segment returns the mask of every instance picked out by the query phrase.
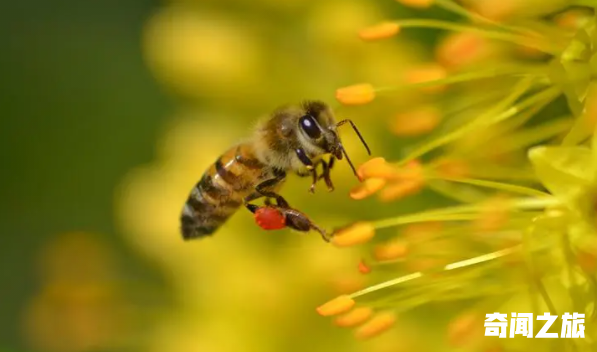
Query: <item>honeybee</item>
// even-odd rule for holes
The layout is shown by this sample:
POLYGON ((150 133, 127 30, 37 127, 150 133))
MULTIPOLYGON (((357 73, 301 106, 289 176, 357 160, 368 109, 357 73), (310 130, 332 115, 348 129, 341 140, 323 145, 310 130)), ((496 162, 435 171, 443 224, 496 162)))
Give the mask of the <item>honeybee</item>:
POLYGON ((276 201, 275 207, 286 218, 286 226, 299 231, 306 232, 312 230, 318 231, 324 239, 328 239, 326 232, 314 223, 303 213, 290 207, 287 201, 277 192, 284 182, 287 174, 291 172, 303 177, 312 176, 312 181, 309 191, 314 192, 316 183, 323 178, 330 192, 335 188, 329 175, 336 159, 340 160, 345 157, 356 176, 356 171, 342 144, 336 128, 348 123, 351 125, 370 155, 370 150, 357 128, 351 120, 336 122, 332 111, 325 103, 318 101, 307 101, 297 105, 284 106, 273 111, 269 118, 259 123, 251 138, 232 147, 219 157, 206 171, 192 190, 183 208, 181 218, 181 231, 184 239, 188 240, 212 235, 225 221, 243 205, 254 214, 260 207, 250 202, 266 196, 266 205, 271 206, 271 199, 276 201), (321 164, 322 170, 321 176, 316 170, 321 164), (322 156, 330 154, 329 160, 325 161, 322 156))

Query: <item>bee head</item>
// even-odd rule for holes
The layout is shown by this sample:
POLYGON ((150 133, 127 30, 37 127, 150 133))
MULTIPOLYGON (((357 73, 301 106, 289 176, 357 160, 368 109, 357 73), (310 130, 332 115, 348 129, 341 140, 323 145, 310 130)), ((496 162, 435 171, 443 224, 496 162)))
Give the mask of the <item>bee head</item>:
POLYGON ((317 101, 307 101, 302 104, 301 115, 298 119, 298 128, 303 146, 312 156, 329 153, 336 156, 342 154, 339 150, 341 143, 336 130, 336 122, 330 109, 325 103, 317 101))
POLYGON ((342 160, 344 155, 356 176, 356 171, 343 146, 340 138, 337 132, 337 127, 349 122, 351 125, 370 155, 370 150, 357 128, 351 120, 343 120, 337 123, 334 118, 330 108, 324 103, 316 101, 308 101, 303 104, 304 115, 299 118, 298 125, 300 132, 307 141, 311 148, 307 148, 314 154, 332 154, 336 159, 342 160))

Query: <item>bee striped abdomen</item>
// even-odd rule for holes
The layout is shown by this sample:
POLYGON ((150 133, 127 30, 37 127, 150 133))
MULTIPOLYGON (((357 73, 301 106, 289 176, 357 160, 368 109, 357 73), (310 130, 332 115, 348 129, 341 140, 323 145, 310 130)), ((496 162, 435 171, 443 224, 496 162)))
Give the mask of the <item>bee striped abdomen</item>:
POLYGON ((196 184, 188 198, 181 216, 181 231, 184 239, 190 239, 202 237, 213 234, 237 209, 243 205, 243 199, 254 191, 254 187, 261 181, 261 177, 264 166, 254 156, 250 145, 242 144, 230 149, 220 157, 216 161, 204 174, 200 181, 196 184))

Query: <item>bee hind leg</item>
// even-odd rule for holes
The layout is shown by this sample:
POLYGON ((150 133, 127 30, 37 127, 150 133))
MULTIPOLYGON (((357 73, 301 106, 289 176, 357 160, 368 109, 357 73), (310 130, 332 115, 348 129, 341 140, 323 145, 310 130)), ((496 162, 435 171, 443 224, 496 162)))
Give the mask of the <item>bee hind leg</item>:
POLYGON ((271 205, 271 199, 275 199, 276 203, 279 207, 286 208, 290 208, 289 204, 283 197, 276 193, 270 190, 273 188, 285 179, 285 174, 281 174, 276 177, 262 182, 255 187, 255 191, 249 195, 244 199, 244 203, 248 210, 254 213, 259 207, 253 204, 249 204, 252 201, 266 196, 265 205, 271 205))
POLYGON ((285 218, 286 226, 295 230, 302 232, 308 232, 313 230, 318 232, 326 242, 329 242, 331 236, 326 233, 327 232, 314 223, 303 213, 295 209, 291 208, 287 201, 283 197, 271 190, 275 186, 284 179, 284 175, 280 175, 279 177, 265 181, 256 186, 256 191, 244 199, 245 207, 254 214, 261 206, 249 203, 250 201, 258 199, 262 197, 266 197, 265 204, 268 206, 273 207, 279 210, 285 218), (272 205, 271 199, 275 199, 276 205, 272 205))
POLYGON ((286 222, 286 226, 298 231, 303 232, 308 232, 312 230, 317 231, 321 236, 324 241, 329 242, 331 237, 327 232, 313 222, 303 213, 295 209, 289 208, 285 209, 281 207, 280 211, 284 214, 286 222))

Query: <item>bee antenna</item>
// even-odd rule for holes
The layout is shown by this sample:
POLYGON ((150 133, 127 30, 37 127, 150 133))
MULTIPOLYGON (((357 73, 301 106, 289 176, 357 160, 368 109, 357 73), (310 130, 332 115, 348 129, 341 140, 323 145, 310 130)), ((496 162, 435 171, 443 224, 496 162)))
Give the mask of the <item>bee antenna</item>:
MULTIPOLYGON (((370 154, 371 156, 371 152, 369 147, 362 136, 355 124, 349 119, 344 119, 346 120, 339 121, 336 125, 336 127, 340 127, 346 123, 350 123, 350 124, 362 143, 366 149, 369 156, 370 154)), ((350 162, 348 156, 344 150, 344 148, 342 148, 344 154, 351 165, 353 169, 354 171, 354 168, 350 162)))
POLYGON ((340 144, 340 148, 342 151, 342 153, 346 159, 346 160, 350 166, 354 174, 358 177, 358 175, 356 170, 347 153, 344 147, 340 144))

